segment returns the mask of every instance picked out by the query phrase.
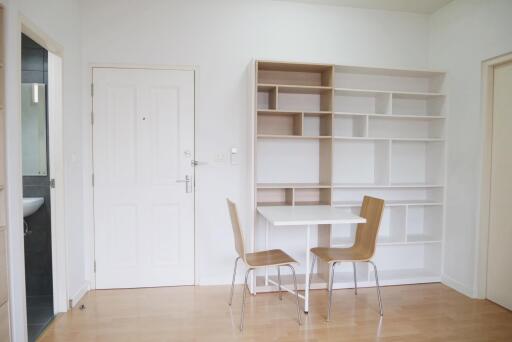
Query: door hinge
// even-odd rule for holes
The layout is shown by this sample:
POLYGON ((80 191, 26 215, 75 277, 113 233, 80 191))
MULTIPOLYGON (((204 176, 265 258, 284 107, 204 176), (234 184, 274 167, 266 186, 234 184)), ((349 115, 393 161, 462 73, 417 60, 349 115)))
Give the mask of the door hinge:
POLYGON ((94 125, 94 112, 91 112, 91 125, 94 125))
POLYGON ((50 184, 50 188, 55 188, 56 186, 55 179, 51 178, 53 179, 50 179, 49 186, 50 184))
POLYGON ((96 273, 96 261, 94 261, 94 273, 96 273))
POLYGON ((92 174, 92 185, 94 188, 95 184, 95 176, 96 175, 92 174))
POLYGON ((94 95, 94 85, 95 84, 91 83, 91 97, 95 96, 94 95))

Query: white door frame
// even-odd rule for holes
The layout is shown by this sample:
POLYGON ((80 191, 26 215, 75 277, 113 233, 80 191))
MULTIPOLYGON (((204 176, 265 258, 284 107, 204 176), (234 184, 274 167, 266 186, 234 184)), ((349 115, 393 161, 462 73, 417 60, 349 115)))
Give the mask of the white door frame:
POLYGON ((487 288, 487 273, 490 215, 491 185, 492 153, 493 121, 494 69, 497 66, 512 61, 512 52, 483 61, 482 64, 482 101, 483 123, 484 131, 482 143, 482 163, 481 178, 480 197, 479 228, 477 231, 476 242, 475 265, 474 294, 476 298, 486 298, 487 288))
MULTIPOLYGON (((89 65, 89 83, 91 86, 91 101, 89 102, 91 117, 90 124, 90 137, 91 165, 91 172, 94 172, 94 162, 93 145, 94 141, 93 126, 93 103, 94 99, 93 94, 93 73, 94 69, 108 68, 109 69, 133 69, 190 71, 194 71, 194 152, 194 159, 198 161, 197 148, 197 130, 198 102, 199 88, 198 90, 199 67, 192 65, 152 65, 95 63, 89 65)), ((90 266, 85 269, 89 269, 90 289, 96 289, 96 276, 94 268, 95 258, 95 229, 94 206, 94 188, 91 181, 89 189, 91 201, 90 206, 91 228, 87 233, 89 243, 87 249, 89 257, 88 258, 90 266)), ((194 227, 194 286, 199 284, 198 262, 199 258, 197 222, 197 210, 196 212, 198 198, 197 194, 198 180, 198 166, 194 168, 194 227)))
POLYGON ((51 208, 51 224, 52 268, 53 298, 55 314, 67 311, 69 296, 68 292, 67 251, 67 237, 65 223, 65 195, 63 144, 63 123, 62 74, 62 48, 45 34, 36 28, 27 19, 21 18, 22 25, 20 35, 25 34, 42 46, 48 51, 48 125, 49 177, 55 180, 56 188, 50 188, 51 208))

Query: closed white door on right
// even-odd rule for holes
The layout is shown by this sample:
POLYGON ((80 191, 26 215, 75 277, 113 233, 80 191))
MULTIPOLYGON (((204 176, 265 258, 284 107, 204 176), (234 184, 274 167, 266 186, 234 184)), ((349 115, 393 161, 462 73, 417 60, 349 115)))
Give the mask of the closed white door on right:
POLYGON ((488 255, 487 298, 496 303, 512 310, 512 209, 511 204, 512 200, 512 62, 495 67, 494 72, 493 124, 491 188, 490 223, 488 255))

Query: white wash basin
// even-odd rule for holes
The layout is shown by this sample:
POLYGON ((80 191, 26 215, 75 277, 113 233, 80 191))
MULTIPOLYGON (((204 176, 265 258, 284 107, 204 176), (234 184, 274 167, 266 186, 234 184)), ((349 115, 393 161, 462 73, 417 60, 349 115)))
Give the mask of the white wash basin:
POLYGON ((25 217, 29 216, 33 214, 42 206, 44 202, 44 198, 42 197, 36 197, 32 198, 23 198, 23 216, 25 217))

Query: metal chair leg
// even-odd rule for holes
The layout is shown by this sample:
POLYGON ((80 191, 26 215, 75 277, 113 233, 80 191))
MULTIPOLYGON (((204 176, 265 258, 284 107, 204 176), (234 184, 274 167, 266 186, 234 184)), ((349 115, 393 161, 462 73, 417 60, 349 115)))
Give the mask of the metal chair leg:
POLYGON ((240 257, 237 257, 235 260, 234 273, 233 271, 232 284, 231 289, 229 302, 229 306, 231 306, 232 302, 232 300, 234 292, 234 286, 236 274, 237 266, 238 260, 239 262, 240 257))
POLYGON ((355 295, 357 295, 358 288, 357 285, 357 278, 356 263, 354 262, 352 263, 353 265, 354 281, 355 295))
POLYGON ((240 331, 244 330, 243 329, 244 323, 244 317, 245 301, 246 291, 248 276, 250 272, 253 269, 249 268, 246 272, 244 286, 243 290, 242 305, 241 314, 240 327, 240 331))
POLYGON ((313 276, 313 272, 314 266, 316 262, 317 256, 313 254, 311 266, 310 270, 309 281, 308 287, 309 291, 311 289, 311 285, 313 276))
POLYGON ((277 266, 278 280, 278 288, 279 296, 279 300, 282 300, 281 282, 280 266, 277 266))
POLYGON ((300 325, 302 324, 301 319, 301 309, 300 305, 298 289, 296 276, 295 269, 292 265, 287 265, 291 270, 293 275, 294 283, 294 289, 296 296, 297 308, 297 312, 298 324, 300 325))
POLYGON ((331 315, 332 298, 333 286, 334 272, 336 264, 336 262, 335 261, 332 265, 331 270, 330 283, 329 290, 328 307, 327 320, 329 323, 331 315))
POLYGON ((373 265, 375 277, 377 287, 377 291, 379 304, 380 312, 380 316, 383 316, 383 306, 381 296, 380 287, 378 277, 378 273, 376 265, 371 261, 367 261, 373 265))

